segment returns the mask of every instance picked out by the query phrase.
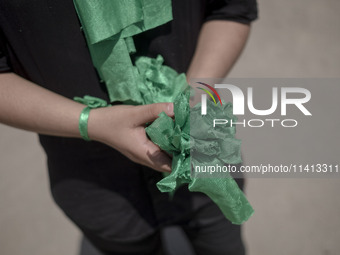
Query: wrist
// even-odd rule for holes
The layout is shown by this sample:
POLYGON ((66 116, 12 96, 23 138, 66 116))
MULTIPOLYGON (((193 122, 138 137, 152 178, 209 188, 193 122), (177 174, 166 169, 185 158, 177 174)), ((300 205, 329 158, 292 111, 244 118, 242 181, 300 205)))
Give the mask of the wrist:
POLYGON ((105 136, 106 132, 104 131, 105 127, 105 118, 104 116, 107 109, 105 108, 98 108, 94 109, 91 109, 88 120, 88 128, 87 128, 89 140, 96 141, 105 143, 105 136))
MULTIPOLYGON (((79 116, 79 126, 78 124, 80 136, 85 140, 90 142, 91 138, 93 139, 99 139, 96 134, 100 134, 101 132, 96 131, 92 132, 92 130, 96 130, 96 128, 92 128, 92 122, 97 123, 97 121, 91 121, 91 136, 89 133, 89 125, 90 113, 92 112, 91 116, 92 115, 97 115, 92 113, 98 108, 105 108, 111 105, 105 101, 105 100, 87 95, 82 98, 78 97, 73 98, 76 101, 82 103, 86 105, 81 112, 79 116)), ((97 127, 101 125, 96 125, 93 127, 97 127)), ((98 112, 100 111, 95 111, 98 112)))

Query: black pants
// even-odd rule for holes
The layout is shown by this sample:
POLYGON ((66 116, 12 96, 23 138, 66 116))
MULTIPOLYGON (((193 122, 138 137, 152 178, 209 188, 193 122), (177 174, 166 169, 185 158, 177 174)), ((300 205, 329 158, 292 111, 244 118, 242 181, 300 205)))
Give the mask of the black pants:
POLYGON ((232 224, 223 217, 218 216, 219 214, 214 206, 208 206, 199 211, 197 215, 190 220, 187 225, 172 227, 167 227, 156 232, 151 239, 142 240, 142 247, 138 244, 128 243, 129 247, 130 253, 122 252, 128 249, 123 249, 121 253, 117 252, 102 252, 92 245, 90 241, 84 237, 82 241, 80 255, 128 254, 154 254, 175 255, 179 254, 192 255, 217 255, 221 254, 226 255, 245 255, 245 250, 241 238, 241 227, 232 224))

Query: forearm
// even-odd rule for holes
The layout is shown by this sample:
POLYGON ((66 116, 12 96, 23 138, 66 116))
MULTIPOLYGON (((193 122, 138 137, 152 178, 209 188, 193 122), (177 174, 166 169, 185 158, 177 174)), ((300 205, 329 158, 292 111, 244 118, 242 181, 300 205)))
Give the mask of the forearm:
POLYGON ((0 122, 15 127, 43 134, 70 137, 80 137, 78 128, 79 114, 85 106, 81 104, 45 89, 13 73, 6 73, 4 74, 0 74, 0 122))
POLYGON ((205 22, 202 27, 195 53, 187 73, 188 79, 193 78, 224 78, 231 69, 234 64, 241 53, 247 40, 250 29, 251 26, 235 22, 219 20, 205 22))

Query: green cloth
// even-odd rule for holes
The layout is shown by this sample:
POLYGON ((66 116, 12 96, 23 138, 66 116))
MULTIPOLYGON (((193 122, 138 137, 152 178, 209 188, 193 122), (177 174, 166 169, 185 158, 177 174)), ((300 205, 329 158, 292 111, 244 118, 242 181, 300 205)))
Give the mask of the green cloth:
POLYGON ((180 94, 174 103, 175 121, 163 112, 159 116, 151 125, 145 129, 152 141, 162 149, 173 155, 171 174, 161 180, 156 184, 161 192, 173 192, 181 185, 187 183, 190 191, 202 192, 209 196, 219 207, 225 216, 234 224, 240 224, 247 220, 254 212, 251 206, 233 178, 228 173, 224 173, 223 178, 219 177, 210 176, 209 173, 196 172, 192 170, 197 166, 205 166, 241 163, 240 145, 240 141, 235 138, 235 127, 219 126, 212 128, 212 120, 215 118, 221 118, 235 121, 235 117, 232 114, 232 105, 224 103, 222 107, 208 100, 208 106, 209 110, 207 116, 202 116, 200 112, 200 104, 198 104, 190 110, 189 103, 189 93, 184 94, 180 94))
MULTIPOLYGON (((101 79, 105 81, 111 102, 119 101, 128 104, 148 104, 160 102, 172 102, 177 98, 174 109, 175 113, 175 122, 163 112, 146 130, 148 136, 162 149, 173 155, 172 173, 156 184, 162 192, 173 192, 180 185, 188 182, 190 191, 199 191, 208 195, 221 209, 225 216, 235 224, 240 224, 251 216, 253 210, 234 180, 229 176, 225 178, 208 178, 194 174, 190 174, 191 165, 213 163, 240 163, 239 141, 234 138, 235 128, 229 127, 227 131, 210 132, 208 128, 208 121, 211 114, 203 119, 199 117, 198 106, 193 108, 191 115, 188 100, 188 93, 181 93, 188 87, 185 74, 179 74, 172 68, 162 65, 163 59, 160 55, 156 58, 140 57, 133 63, 129 54, 136 52, 132 36, 165 23, 172 19, 171 0, 74 0, 74 4, 85 34, 93 63, 98 72, 101 79), (192 127, 199 127, 199 129, 190 128, 190 122, 192 127)), ((231 105, 227 103, 223 108, 225 113, 230 113, 231 105)))
POLYGON ((170 102, 187 86, 185 75, 178 75, 171 67, 162 66, 163 58, 160 56, 155 59, 144 57, 137 59, 134 67, 131 59, 130 54, 136 51, 133 42, 132 36, 163 24, 173 19, 172 18, 171 0, 126 0, 122 1, 116 0, 74 0, 74 4, 83 28, 87 41, 93 63, 97 70, 101 79, 105 81, 109 96, 111 102, 118 101, 124 102, 130 104, 146 104, 158 102, 170 102))

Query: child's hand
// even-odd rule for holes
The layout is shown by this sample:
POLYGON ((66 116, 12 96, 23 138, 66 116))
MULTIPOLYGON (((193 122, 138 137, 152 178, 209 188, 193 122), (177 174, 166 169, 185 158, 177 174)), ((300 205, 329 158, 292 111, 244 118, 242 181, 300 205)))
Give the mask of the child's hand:
POLYGON ((171 172, 171 158, 156 145, 147 138, 144 128, 145 128, 145 123, 154 121, 162 111, 172 117, 173 115, 173 103, 158 103, 154 104, 140 106, 120 105, 95 109, 91 110, 88 122, 88 132, 90 139, 102 142, 116 149, 133 161, 140 164, 145 165, 159 171, 166 172, 171 172))

